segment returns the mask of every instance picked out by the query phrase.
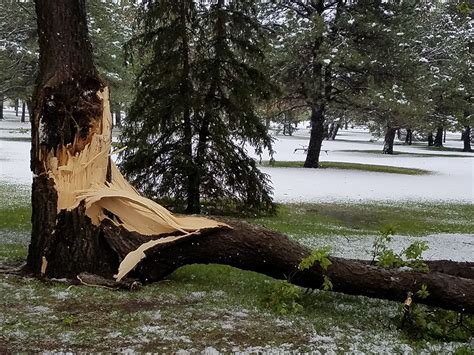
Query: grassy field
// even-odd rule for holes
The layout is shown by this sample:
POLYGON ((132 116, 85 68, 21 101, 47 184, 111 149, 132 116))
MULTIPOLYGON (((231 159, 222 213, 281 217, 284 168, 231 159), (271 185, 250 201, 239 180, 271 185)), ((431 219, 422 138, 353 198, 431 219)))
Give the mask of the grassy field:
MULTIPOLYGON (((468 355, 473 342, 465 332, 453 331, 445 336, 432 332, 419 334, 415 331, 398 329, 401 312, 399 303, 320 291, 309 293, 299 289, 296 301, 302 306, 297 313, 283 314, 275 312, 265 301, 269 295, 274 296, 280 282, 261 275, 218 265, 194 265, 179 269, 166 280, 132 292, 111 290, 97 287, 73 286, 51 281, 47 282, 0 274, 0 352, 35 351, 137 351, 174 352, 182 349, 190 352, 211 351, 281 352, 288 351, 305 352, 314 351, 343 353, 347 352, 394 353, 427 351, 437 353, 455 352, 468 355)), ((327 237, 334 235, 371 235, 390 222, 399 234, 418 235, 441 232, 474 233, 473 206, 452 204, 443 206, 421 205, 355 204, 295 204, 280 206, 277 216, 250 220, 288 234, 295 239, 327 237)), ((18 265, 26 256, 30 230, 30 212, 28 190, 22 187, 10 185, 0 187, 0 264, 18 265)))
MULTIPOLYGON (((356 163, 342 162, 334 162, 326 161, 320 163, 320 168, 327 169, 335 169, 354 170, 374 172, 387 173, 397 174, 414 175, 425 175, 430 173, 429 171, 421 169, 398 167, 394 166, 378 165, 356 163)), ((271 163, 267 162, 262 162, 262 166, 271 167, 282 167, 299 168, 303 168, 303 162, 295 161, 276 161, 271 163)))
MULTIPOLYGON (((410 152, 406 152, 396 151, 397 147, 395 144, 393 155, 407 156, 414 157, 428 157, 435 158, 433 157, 454 158, 469 158, 469 155, 453 154, 446 154, 426 153, 410 152)), ((366 149, 368 150, 340 150, 340 152, 362 153, 377 154, 382 155, 382 150, 366 149)), ((438 151, 463 152, 462 150, 454 148, 439 149, 437 148, 427 147, 423 146, 422 148, 427 150, 438 151)))

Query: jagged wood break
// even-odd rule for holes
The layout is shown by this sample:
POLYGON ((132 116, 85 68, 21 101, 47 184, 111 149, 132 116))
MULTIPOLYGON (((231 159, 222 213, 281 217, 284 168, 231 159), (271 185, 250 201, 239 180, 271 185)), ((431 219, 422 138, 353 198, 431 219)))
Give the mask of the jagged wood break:
POLYGON ((76 276, 81 270, 110 275, 119 260, 118 280, 125 276, 145 256, 144 251, 153 246, 174 241, 194 235, 202 229, 219 227, 224 225, 206 218, 192 217, 176 217, 161 206, 143 197, 126 181, 110 158, 112 138, 112 120, 109 105, 108 88, 100 79, 93 64, 91 50, 88 39, 83 0, 69 0, 61 2, 41 1, 36 2, 41 55, 40 66, 40 80, 36 92, 36 99, 32 125, 32 169, 35 175, 33 186, 33 232, 28 261, 31 271, 52 276, 76 276), (104 220, 109 220, 127 230, 154 237, 121 259, 105 244, 100 226, 104 220), (158 239, 162 234, 167 237, 158 239))
MULTIPOLYGON (((107 86, 99 77, 93 64, 87 29, 85 0, 38 1, 36 3, 40 51, 40 74, 36 90, 32 124, 31 168, 34 174, 32 192, 32 236, 29 248, 26 271, 47 277, 74 278, 85 272, 119 280, 134 268, 134 275, 144 281, 157 281, 184 265, 198 263, 221 263, 283 279, 292 274, 291 282, 304 287, 319 288, 323 282, 323 271, 318 264, 304 271, 298 271, 298 263, 311 252, 282 234, 237 221, 223 223, 203 218, 174 216, 161 206, 141 196, 125 180, 111 160, 111 120, 107 86)), ((430 292, 429 298, 414 301, 474 313, 474 263, 455 263, 443 261, 429 264, 433 269, 428 273, 412 271, 382 269, 359 261, 331 257, 332 264, 325 272, 338 292, 403 301, 408 291, 415 293, 425 284, 430 292)))

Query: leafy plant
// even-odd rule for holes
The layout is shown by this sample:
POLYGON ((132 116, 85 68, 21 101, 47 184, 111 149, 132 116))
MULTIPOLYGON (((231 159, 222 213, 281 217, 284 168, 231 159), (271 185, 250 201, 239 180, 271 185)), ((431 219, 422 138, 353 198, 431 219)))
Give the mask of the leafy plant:
MULTIPOLYGON (((319 249, 314 250, 308 257, 302 259, 300 263, 298 268, 302 271, 310 268, 317 262, 325 272, 332 263, 329 258, 329 253, 331 249, 329 245, 324 247, 319 249)), ((333 286, 332 282, 331 282, 329 277, 323 272, 323 285, 322 283, 323 290, 332 290, 333 286)))
POLYGON ((330 245, 325 247, 318 249, 314 250, 308 257, 302 259, 299 265, 299 270, 304 270, 308 269, 313 266, 317 261, 323 270, 327 270, 330 265, 332 264, 328 257, 331 249, 330 245))
POLYGON ((400 267, 404 265, 403 261, 398 254, 397 254, 392 250, 389 249, 382 252, 378 255, 377 265, 384 268, 396 267, 400 267))
POLYGON ((387 226, 383 226, 378 237, 374 240, 373 247, 373 253, 372 251, 373 258, 372 262, 373 261, 387 250, 387 244, 392 240, 392 236, 395 232, 393 226, 389 225, 385 225, 387 226))
POLYGON ((390 225, 382 228, 379 235, 375 240, 373 244, 373 249, 372 253, 373 257, 372 261, 376 260, 377 265, 384 268, 389 268, 406 266, 414 269, 414 270, 426 272, 428 271, 428 267, 422 258, 422 253, 429 248, 426 242, 422 241, 417 241, 411 244, 399 254, 395 253, 392 249, 389 249, 387 244, 392 240, 392 235, 394 235, 394 228, 390 225))
POLYGON ((434 309, 419 305, 413 305, 411 311, 409 320, 403 328, 402 331, 403 336, 413 339, 435 340, 446 341, 454 341, 467 342, 472 336, 472 331, 474 328, 474 318, 470 315, 461 315, 455 312, 441 309, 434 309))
POLYGON ((266 294, 263 300, 264 305, 280 315, 284 315, 297 313, 301 311, 303 307, 300 303, 302 297, 302 293, 301 289, 293 285, 286 280, 278 281, 272 283, 270 287, 266 290, 266 294))
POLYGON ((327 275, 324 275, 323 288, 323 290, 328 291, 332 290, 333 289, 333 285, 330 279, 327 275))
POLYGON ((404 254, 407 260, 405 263, 405 265, 409 266, 416 270, 421 271, 428 272, 428 267, 421 257, 423 252, 429 249, 427 243, 423 241, 417 241, 408 246, 402 253, 404 254))
POLYGON ((72 326, 76 321, 75 317, 73 315, 69 315, 65 317, 62 321, 64 325, 68 326, 72 326))
POLYGON ((430 294, 427 288, 427 286, 426 284, 422 284, 421 289, 416 292, 416 294, 419 298, 424 299, 426 299, 430 294))

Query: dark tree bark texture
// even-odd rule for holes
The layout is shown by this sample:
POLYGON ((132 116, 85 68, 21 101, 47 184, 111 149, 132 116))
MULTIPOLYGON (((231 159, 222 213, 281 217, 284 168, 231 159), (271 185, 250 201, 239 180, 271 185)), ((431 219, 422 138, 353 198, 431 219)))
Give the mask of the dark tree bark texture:
POLYGON ((471 143, 471 128, 469 125, 464 127, 464 130, 462 134, 463 144, 463 151, 466 152, 472 152, 471 143))
POLYGON ((26 112, 26 102, 24 101, 22 101, 22 105, 21 118, 21 122, 23 123, 25 122, 26 112))
POLYGON ((324 126, 324 122, 325 118, 324 113, 325 109, 323 105, 319 107, 313 107, 311 111, 311 128, 310 139, 308 148, 307 155, 304 165, 305 168, 318 168, 320 164, 319 163, 319 159, 322 143, 324 139, 325 130, 324 126))
POLYGON ((48 177, 46 169, 46 161, 64 147, 73 153, 80 152, 88 141, 90 134, 90 128, 94 125, 93 118, 101 116, 102 106, 96 95, 97 91, 104 87, 94 67, 88 35, 85 4, 85 0, 64 0, 60 1, 36 1, 36 7, 40 52, 40 71, 38 85, 36 89, 32 125, 31 169, 34 175, 32 190, 32 236, 27 261, 27 269, 35 274, 41 274, 47 260, 47 275, 53 277, 73 277, 83 270, 111 276, 113 267, 105 262, 112 256, 105 247, 99 230, 91 224, 89 218, 84 215, 84 210, 80 207, 70 211, 57 212, 57 195, 53 179, 48 177), (104 262, 99 262, 103 257, 104 262))
POLYGON ((4 115, 3 111, 4 107, 4 95, 2 94, 0 94, 0 120, 3 120, 4 119, 4 115))
POLYGON ((434 146, 437 147, 443 147, 443 134, 444 130, 443 127, 438 127, 436 133, 434 141, 434 146))
POLYGON ((122 121, 120 105, 119 104, 118 108, 115 113, 115 124, 118 128, 122 127, 122 121))
POLYGON ((391 127, 387 127, 387 128, 384 140, 383 153, 386 154, 393 154, 393 149, 394 141, 397 130, 396 128, 391 127))
POLYGON ((337 123, 334 128, 332 132, 332 134, 330 138, 331 140, 335 140, 336 137, 340 128, 341 128, 341 124, 339 123, 337 123))
POLYGON ((412 139, 413 133, 411 129, 407 129, 406 132, 405 144, 412 145, 412 139))
POLYGON ((428 142, 428 146, 433 146, 434 144, 433 134, 431 133, 429 133, 427 138, 428 142))
MULTIPOLYGON (((134 276, 139 278, 144 282, 160 281, 179 267, 190 264, 223 264, 264 274, 279 279, 289 279, 293 284, 307 288, 321 288, 323 281, 323 271, 317 262, 310 270, 299 271, 298 266, 303 257, 309 256, 310 251, 287 237, 259 226, 251 225, 241 222, 227 222, 234 229, 206 229, 199 235, 170 244, 162 245, 151 249, 146 252, 147 257, 136 268, 134 276)), ((333 291, 349 294, 380 298, 403 302, 409 292, 416 293, 425 283, 431 295, 425 299, 417 299, 416 302, 472 313, 474 309, 474 263, 456 264, 455 270, 468 277, 453 276, 452 262, 437 262, 430 265, 435 269, 428 273, 413 271, 401 271, 397 269, 384 269, 371 265, 367 262, 331 257, 331 265, 326 272, 333 285, 333 291)), ((139 234, 127 231, 107 221, 103 223, 105 237, 114 250, 122 257, 143 243, 144 238, 139 234)))

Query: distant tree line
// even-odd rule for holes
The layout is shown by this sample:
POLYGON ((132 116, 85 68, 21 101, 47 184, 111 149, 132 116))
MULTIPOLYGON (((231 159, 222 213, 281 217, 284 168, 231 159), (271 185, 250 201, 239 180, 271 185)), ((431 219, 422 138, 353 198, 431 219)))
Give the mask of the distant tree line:
MULTIPOLYGON (((304 167, 317 169, 323 139, 335 139, 340 129, 350 124, 367 126, 373 134, 384 139, 383 153, 392 154, 396 135, 410 145, 415 138, 441 148, 446 130, 461 130, 465 151, 471 151, 473 116, 473 10, 466 1, 305 0, 258 1, 254 0, 130 0, 114 1, 88 0, 88 18, 95 59, 101 74, 111 87, 111 102, 118 126, 123 122, 121 144, 127 147, 120 155, 121 166, 135 184, 149 195, 178 210, 193 213, 222 211, 222 206, 238 212, 273 211, 270 182, 247 152, 250 148, 260 155, 265 150, 272 152, 272 139, 269 133, 272 122, 280 124, 282 134, 291 135, 300 121, 309 121, 310 137, 304 167), (123 111, 127 112, 127 119, 121 117, 123 111)), ((30 2, 1 2, 0 8, 0 105, 7 99, 29 106, 37 71, 38 52, 34 5, 30 2)))

